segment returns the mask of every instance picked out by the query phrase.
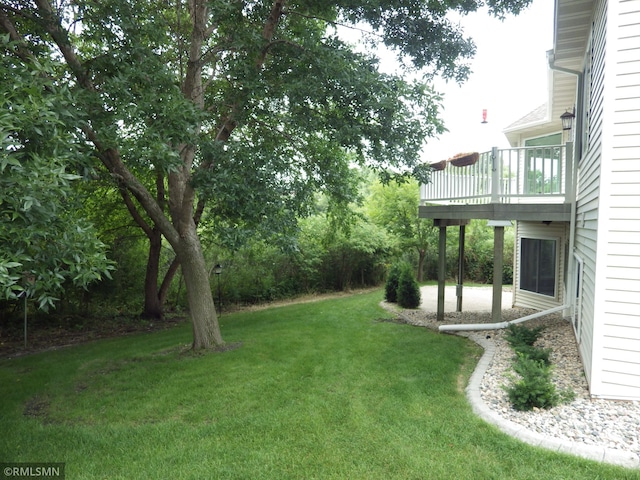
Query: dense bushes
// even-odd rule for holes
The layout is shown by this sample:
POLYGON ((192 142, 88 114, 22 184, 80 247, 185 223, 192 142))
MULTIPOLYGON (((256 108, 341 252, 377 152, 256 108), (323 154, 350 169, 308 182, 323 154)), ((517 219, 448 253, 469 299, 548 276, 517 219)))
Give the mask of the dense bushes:
MULTIPOLYGON (((469 281, 480 283, 493 283, 493 260, 494 236, 493 227, 486 227, 486 220, 472 220, 467 228, 465 243, 465 273, 469 281)), ((513 280, 513 274, 514 232, 512 228, 506 228, 505 233, 503 260, 503 284, 510 284, 513 280)), ((453 252, 447 255, 453 255, 453 258, 457 259, 457 253, 453 252)))
MULTIPOLYGON (((203 223, 201 234, 206 257, 210 267, 220 262, 224 269, 220 276, 210 275, 214 298, 218 300, 218 287, 223 305, 248 304, 287 298, 302 294, 344 290, 382 285, 388 264, 407 262, 411 274, 415 273, 418 253, 399 241, 396 235, 383 225, 374 224, 364 215, 358 214, 346 230, 339 230, 322 212, 300 220, 295 236, 277 244, 272 239, 247 233, 233 248, 225 248, 217 230, 203 223)), ((137 314, 142 310, 148 241, 129 221, 125 214, 110 220, 100 217, 105 223, 103 241, 111 247, 110 256, 118 265, 111 279, 91 285, 87 290, 67 289, 56 306, 55 312, 64 314, 122 313, 137 314)), ((466 281, 489 284, 493 268, 492 231, 483 221, 472 221, 467 229, 466 244, 466 281)), ((186 304, 184 283, 179 270, 170 288, 165 307, 167 311, 184 309, 186 304)), ((447 237, 447 278, 455 278, 457 271, 457 256, 458 240, 455 229, 449 229, 447 237)), ((429 280, 435 278, 437 270, 437 240, 435 236, 426 242, 424 272, 429 280)), ((419 303, 419 290, 408 276, 403 287, 403 303, 411 308, 419 303)), ((385 288, 385 298, 396 303, 401 272, 391 270, 385 288)), ((0 317, 19 319, 23 307, 15 302, 0 301, 0 317)), ((512 233, 505 238, 505 283, 510 282, 512 243, 512 233)), ((173 259, 173 253, 165 241, 160 264, 161 277, 173 259)))
MULTIPOLYGON (((384 279, 385 267, 392 255, 391 242, 384 230, 361 220, 352 225, 349 234, 336 230, 326 217, 318 215, 301 220, 297 237, 288 243, 276 245, 269 238, 251 239, 232 251, 212 242, 206 254, 212 264, 221 263, 224 268, 220 277, 222 302, 229 304, 250 304, 292 297, 301 294, 348 290, 354 288, 363 288, 381 285, 384 279)), ((211 288, 218 288, 214 281, 211 288)))
MULTIPOLYGON (((223 305, 249 304, 286 298, 302 294, 338 291, 376 286, 384 283, 387 266, 406 262, 415 275, 414 251, 399 251, 393 239, 383 228, 372 225, 363 219, 353 226, 349 235, 335 230, 327 219, 319 215, 301 221, 297 238, 286 249, 267 239, 248 239, 241 247, 231 250, 221 247, 215 239, 205 244, 206 256, 210 265, 221 263, 224 269, 219 277, 211 276, 214 299, 217 300, 219 283, 223 305)), ((114 307, 133 313, 141 310, 147 242, 143 239, 129 243, 119 243, 113 252, 119 266, 113 275, 113 280, 92 286, 88 292, 80 292, 87 312, 98 308, 102 311, 105 301, 110 301, 114 307)), ((492 270, 493 261, 489 254, 487 235, 483 234, 487 239, 482 242, 473 241, 472 235, 467 237, 467 259, 477 266, 469 271, 466 280, 481 283, 488 283, 492 278, 483 276, 492 270), (482 248, 482 254, 474 253, 474 248, 482 248)), ((184 285, 178 272, 168 298, 170 308, 186 306, 184 285)), ((447 277, 454 277, 457 269, 457 236, 449 234, 447 277)), ((395 302, 400 274, 392 269, 388 273, 385 295, 388 301, 395 302)), ((425 263, 425 272, 430 279, 435 275, 435 259, 432 252, 425 263)), ((405 304, 413 306, 416 302, 417 291, 409 282, 404 286, 406 295, 412 297, 405 304)), ((164 269, 172 256, 169 247, 161 263, 164 269)), ((470 230, 478 232, 487 227, 479 225, 470 230)))

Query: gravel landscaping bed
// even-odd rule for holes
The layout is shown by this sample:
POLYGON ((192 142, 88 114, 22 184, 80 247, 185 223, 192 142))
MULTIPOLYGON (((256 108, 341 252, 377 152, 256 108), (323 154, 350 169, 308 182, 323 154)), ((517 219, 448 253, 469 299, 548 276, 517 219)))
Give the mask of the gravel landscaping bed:
MULTIPOLYGON (((516 411, 511 406, 503 386, 510 385, 509 375, 513 375, 512 363, 514 352, 504 338, 505 330, 487 330, 474 333, 495 342, 495 355, 481 382, 481 397, 487 407, 500 416, 544 436, 633 453, 640 456, 640 401, 615 401, 590 398, 575 338, 571 324, 558 313, 524 323, 528 328, 545 327, 535 346, 552 349, 550 359, 553 365, 553 381, 558 391, 571 390, 576 395, 573 401, 547 410, 541 409, 525 412, 516 411)), ((492 323, 491 312, 466 312, 446 313, 444 322, 437 322, 435 313, 418 310, 404 310, 401 317, 407 323, 437 330, 440 324, 492 323)), ((514 308, 504 310, 502 321, 517 319, 535 312, 527 309, 514 308)))

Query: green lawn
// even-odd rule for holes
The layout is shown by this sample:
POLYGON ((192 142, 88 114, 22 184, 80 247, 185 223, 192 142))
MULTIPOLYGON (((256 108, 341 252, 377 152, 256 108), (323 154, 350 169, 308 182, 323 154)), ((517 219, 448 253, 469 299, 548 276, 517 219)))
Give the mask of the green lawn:
POLYGON ((474 416, 462 390, 480 353, 479 348, 463 338, 434 333, 423 329, 380 320, 389 316, 379 306, 381 292, 223 316, 222 331, 228 343, 243 342, 241 347, 224 353, 193 355, 184 349, 191 337, 188 325, 161 332, 113 339, 12 360, 1 360, 0 461, 66 462, 66 479, 86 478, 131 479, 430 479, 605 479, 640 478, 640 473, 533 448, 514 440, 474 416))

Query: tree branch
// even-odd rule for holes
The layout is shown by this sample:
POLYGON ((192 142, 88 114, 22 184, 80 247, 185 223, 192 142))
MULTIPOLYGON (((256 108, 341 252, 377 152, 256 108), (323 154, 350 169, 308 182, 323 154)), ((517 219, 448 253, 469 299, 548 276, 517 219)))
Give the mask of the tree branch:
POLYGON ((164 180, 164 176, 160 170, 157 170, 156 175, 156 200, 161 209, 164 209, 166 205, 165 187, 164 180))
POLYGON ((146 222, 142 216, 138 211, 129 194, 129 191, 121 184, 118 189, 130 214, 134 220, 134 221, 143 231, 147 237, 151 237, 153 234, 153 230, 151 226, 146 222))
MULTIPOLYGON (((271 10, 264 27, 262 35, 265 40, 270 43, 272 40, 275 33, 275 30, 283 13, 285 4, 285 0, 274 0, 271 10)), ((260 69, 264 64, 268 48, 263 50, 256 60, 256 66, 260 69)))
POLYGON ((357 27, 353 25, 343 23, 321 17, 311 15, 307 15, 294 11, 287 10, 285 13, 288 15, 298 16, 303 18, 315 20, 319 20, 324 22, 335 27, 342 27, 347 29, 365 33, 365 34, 375 36, 381 39, 384 38, 383 35, 377 33, 370 30, 365 29, 357 27))
MULTIPOLYGON (((9 36, 10 40, 16 43, 15 53, 22 61, 27 62, 31 61, 33 57, 32 53, 28 49, 23 37, 19 34, 15 26, 6 14, 3 8, 9 8, 5 6, 0 9, 0 26, 9 36)), ((10 9, 11 11, 15 11, 14 9, 10 9)))
POLYGON ((288 45, 293 46, 301 50, 304 50, 304 47, 296 43, 289 40, 281 39, 280 40, 276 40, 269 43, 264 47, 261 53, 261 57, 265 60, 268 53, 268 51, 274 46, 280 44, 284 44, 288 45))
POLYGON ((199 198, 195 211, 194 216, 194 221, 196 225, 198 225, 201 219, 205 206, 206 202, 203 198, 199 198))
MULTIPOLYGON (((267 44, 261 51, 256 60, 255 65, 259 71, 263 66, 269 49, 273 44, 287 42, 283 40, 272 41, 278 23, 284 12, 285 0, 274 0, 270 13, 263 29, 262 35, 267 44)), ((237 102, 229 107, 229 113, 223 116, 221 124, 215 137, 216 141, 220 141, 225 142, 230 138, 231 134, 238 124, 235 118, 238 107, 237 102)))
POLYGON ((163 278, 158 294, 160 305, 164 305, 167 297, 172 280, 174 278, 175 274, 180 266, 180 263, 177 257, 174 257, 168 269, 163 278))
POLYGON ((69 40, 67 32, 62 28, 59 17, 52 9, 51 5, 48 0, 35 0, 39 11, 41 13, 45 28, 52 38, 65 59, 66 63, 72 71, 82 87, 90 91, 96 91, 95 87, 83 67, 82 63, 77 56, 69 40))

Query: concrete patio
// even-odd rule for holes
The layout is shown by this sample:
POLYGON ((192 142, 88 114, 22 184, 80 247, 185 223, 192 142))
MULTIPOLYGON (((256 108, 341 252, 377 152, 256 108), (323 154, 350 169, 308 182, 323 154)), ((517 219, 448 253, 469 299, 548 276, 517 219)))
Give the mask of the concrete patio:
MULTIPOLYGON (((463 286, 462 311, 491 311, 492 295, 492 285, 485 286, 487 287, 467 286, 463 286)), ((433 313, 437 311, 437 297, 438 287, 434 285, 421 287, 421 296, 422 302, 419 308, 433 313)), ((445 288, 445 313, 456 312, 457 299, 455 285, 447 285, 445 288)), ((507 290, 502 293, 502 308, 507 309, 512 307, 512 292, 507 290)))

